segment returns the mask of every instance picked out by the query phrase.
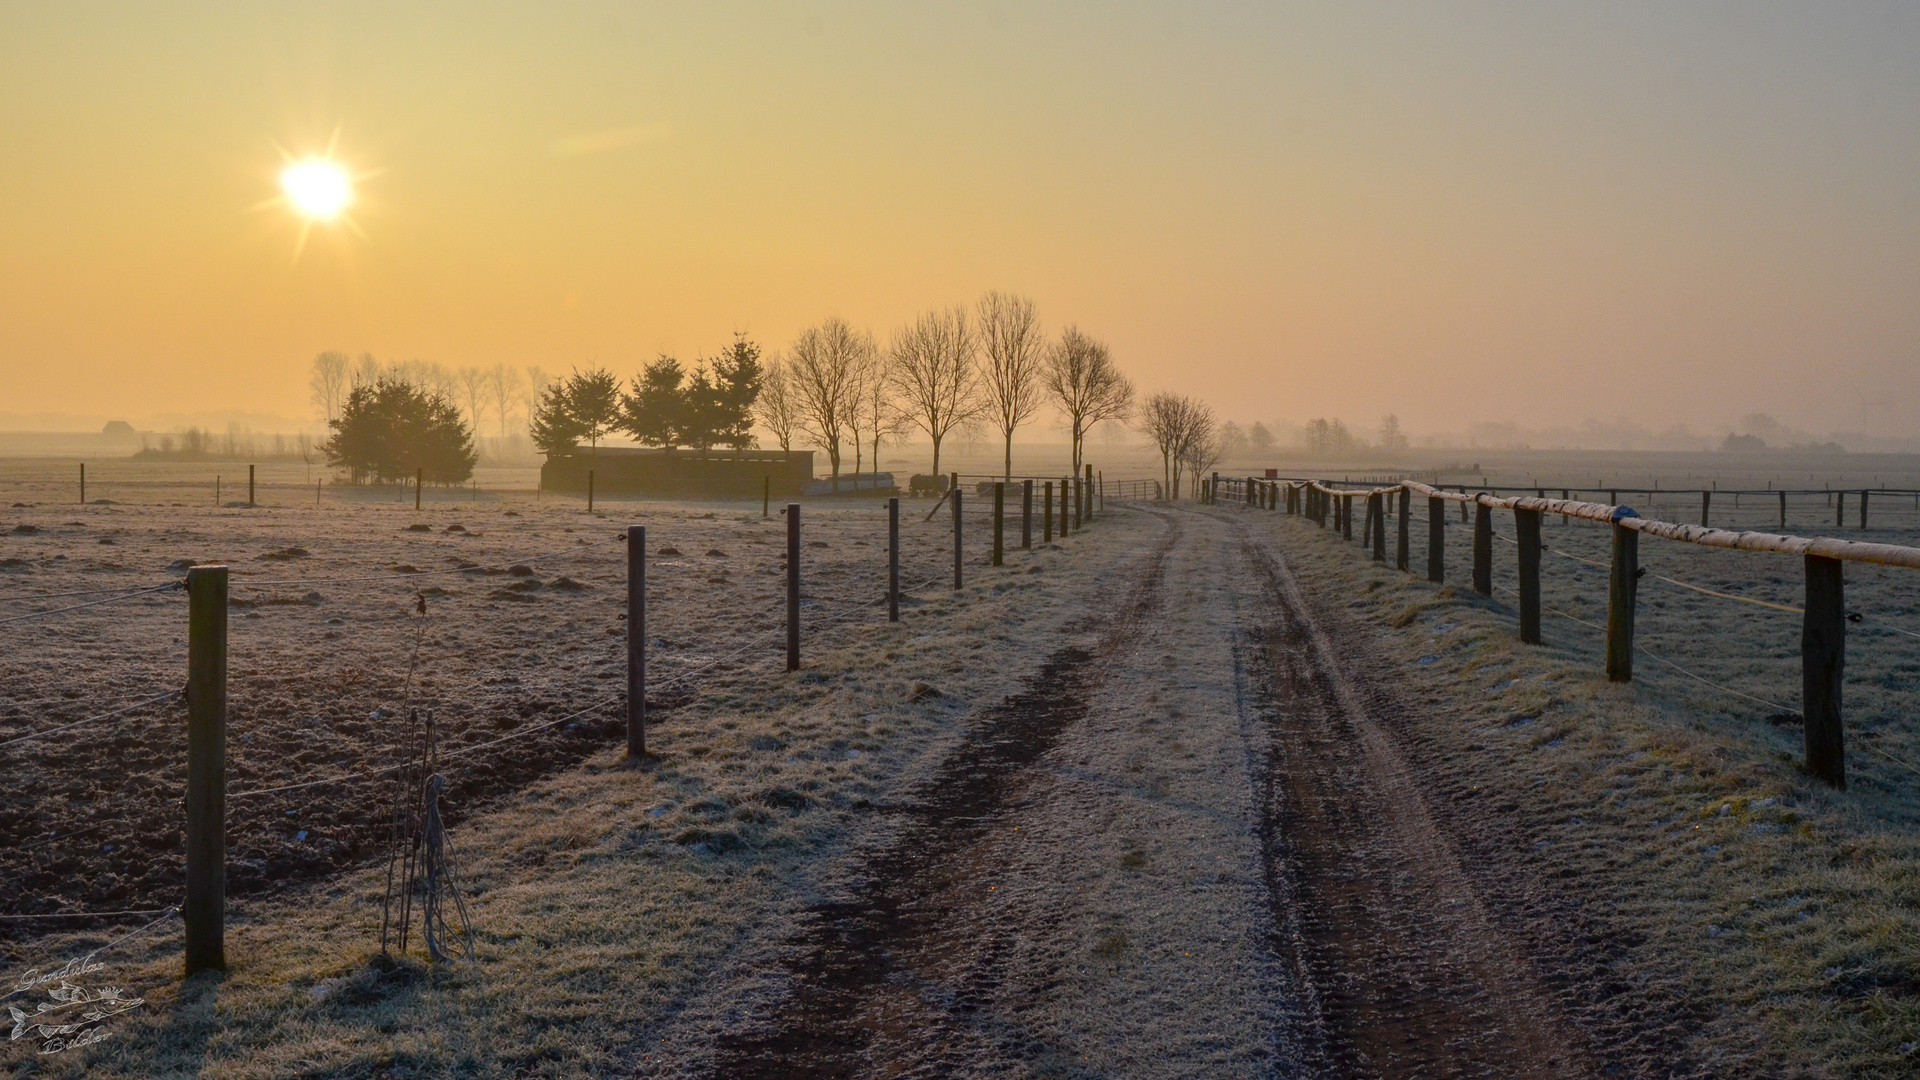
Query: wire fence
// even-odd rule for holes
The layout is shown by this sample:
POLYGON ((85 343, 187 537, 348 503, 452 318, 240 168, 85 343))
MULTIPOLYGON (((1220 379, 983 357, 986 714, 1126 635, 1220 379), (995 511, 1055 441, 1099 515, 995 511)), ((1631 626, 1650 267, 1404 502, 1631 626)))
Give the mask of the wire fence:
MULTIPOLYGON (((220 642, 233 627, 233 675, 222 679, 221 739, 229 746, 220 800, 233 808, 228 875, 242 890, 266 884, 272 866, 302 866, 325 873, 362 860, 384 831, 379 783, 411 766, 404 724, 416 709, 453 713, 438 760, 496 792, 602 747, 627 718, 625 690, 590 692, 585 680, 619 673, 629 656, 622 596, 595 599, 591 590, 628 584, 626 533, 609 531, 523 554, 437 567, 289 575, 278 567, 188 567, 189 581, 207 581, 216 568, 227 590, 220 642), (319 651, 371 658, 339 666, 316 687, 310 656, 282 656, 271 642, 249 642, 241 617, 325 588, 333 611, 348 603, 372 612, 350 636, 327 629, 319 651), (479 613, 556 595, 569 597, 569 607, 502 624, 479 613), (558 673, 548 658, 563 632, 605 625, 557 649, 576 658, 558 673), (476 657, 464 628, 486 623, 495 628, 482 642, 493 657, 476 657), (331 846, 323 856, 305 855, 310 833, 331 846), (288 713, 308 717, 289 731, 288 713), (441 589, 462 580, 480 589, 441 589)), ((193 954, 193 901, 177 902, 183 847, 192 879, 192 841, 165 827, 148 842, 117 839, 128 818, 72 821, 16 800, 0 816, 0 837, 23 886, 0 912, 0 933, 158 915, 143 931, 186 909, 188 951, 193 954), (147 906, 98 902, 122 897, 158 901, 147 906), (35 893, 55 879, 82 887, 35 893)), ((646 693, 669 708, 721 673, 772 673, 781 659, 782 590, 760 573, 785 575, 784 552, 764 552, 735 571, 718 548, 684 555, 668 542, 649 551, 646 693)), ((802 546, 799 627, 812 642, 889 617, 888 560, 898 560, 901 596, 956 587, 961 566, 991 566, 1000 551, 1016 550, 1043 509, 1092 515, 1086 507, 1033 507, 1029 514, 992 512, 967 505, 959 521, 902 519, 900 552, 887 550, 886 517, 836 510, 829 536, 802 546)), ((0 748, 49 785, 72 791, 102 752, 134 755, 141 768, 87 805, 89 812, 115 802, 163 814, 192 755, 196 693, 175 684, 121 697, 110 706, 70 720, 78 699, 36 692, 50 670, 0 690, 0 748)), ((201 640, 198 620, 174 605, 199 589, 176 580, 138 587, 10 592, 0 603, 41 608, 1 617, 0 622, 68 627, 52 640, 77 642, 99 627, 147 626, 146 638, 174 642, 156 664, 195 671, 177 652, 185 623, 190 655, 201 640)), ((743 516, 729 528, 737 538, 754 518, 743 516)))
POLYGON ((1920 551, 1848 529, 1812 536, 1734 530, 1658 519, 1623 504, 1552 498, 1559 490, 1534 487, 1519 497, 1445 490, 1413 480, 1361 487, 1293 478, 1216 478, 1204 499, 1298 516, 1358 542, 1374 558, 1437 582, 1468 581, 1475 592, 1511 598, 1523 641, 1541 642, 1543 613, 1590 636, 1566 644, 1579 649, 1599 647, 1613 681, 1636 680, 1635 656, 1730 701, 1759 706, 1769 727, 1799 726, 1807 771, 1837 786, 1846 785, 1846 748, 1920 776, 1914 752, 1907 717, 1920 684, 1920 666, 1909 643, 1920 636, 1920 613, 1907 572, 1920 566, 1920 551), (1801 691, 1798 711, 1783 703, 1781 668, 1799 659, 1801 691), (1492 527, 1494 512, 1512 513, 1512 529, 1492 527), (1542 557, 1567 568, 1567 573, 1542 572, 1542 557), (1643 535, 1673 542, 1651 548, 1638 544, 1643 535), (1729 550, 1747 553, 1736 565, 1722 557, 1729 550), (1840 711, 1843 683, 1848 709, 1843 729, 1840 711), (1509 555, 1494 558, 1493 544, 1509 555))

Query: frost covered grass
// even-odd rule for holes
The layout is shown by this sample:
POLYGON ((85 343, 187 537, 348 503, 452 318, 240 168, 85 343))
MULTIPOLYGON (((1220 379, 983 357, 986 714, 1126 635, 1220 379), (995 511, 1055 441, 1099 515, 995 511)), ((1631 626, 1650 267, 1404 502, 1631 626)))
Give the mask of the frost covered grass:
MULTIPOLYGON (((103 1045, 46 1059, 12 1054, 17 1075, 286 1077, 358 1075, 569 1076, 631 1069, 717 964, 794 913, 819 862, 856 839, 870 810, 912 783, 952 740, 976 703, 997 700, 1045 658, 1061 628, 1083 619, 1119 530, 1107 526, 1028 552, 1011 540, 1005 568, 989 567, 983 519, 969 512, 965 590, 950 590, 950 520, 908 500, 903 517, 903 581, 911 590, 898 625, 885 622, 885 503, 807 505, 805 669, 783 671, 784 521, 745 504, 573 503, 248 509, 124 505, 10 508, 3 519, 7 589, 35 593, 166 580, 175 560, 226 561, 235 569, 229 790, 345 775, 390 760, 415 636, 423 641, 410 702, 436 710, 451 750, 531 728, 618 692, 623 650, 624 552, 604 541, 630 522, 650 526, 650 677, 661 690, 645 763, 622 759, 618 707, 475 754, 453 771, 453 844, 477 926, 478 963, 427 970, 414 958, 391 973, 374 964, 385 867, 379 857, 385 787, 362 783, 231 802, 229 974, 180 981, 176 924, 105 953, 113 977, 148 1000, 103 1045), (405 571, 488 566, 551 550, 564 555, 524 562, 530 571, 435 575, 424 633, 412 604, 428 580, 405 571), (371 570, 403 576, 375 582, 324 582, 371 570)), ((55 840, 19 865, 30 884, 14 901, 68 910, 178 902, 178 792, 185 761, 178 715, 165 712, 107 732, 111 754, 78 739, 18 756, 34 791, 0 809, 7 837, 55 840)), ((150 683, 170 687, 184 668, 184 607, 176 597, 23 623, 0 662, 0 737, 41 728, 150 683)), ((56 962, 108 939, 111 933, 17 933, 6 945, 8 970, 56 962)))
MULTIPOLYGON (((1436 784, 1430 795, 1485 884, 1502 864, 1521 868, 1489 896, 1543 953, 1576 952, 1595 965, 1601 993, 1566 985, 1563 1006, 1595 1023, 1652 1021, 1682 1075, 1909 1076, 1920 1054, 1920 777, 1893 760, 1920 761, 1920 737, 1911 720, 1920 642, 1873 630, 1874 621, 1913 617, 1916 579, 1896 572, 1850 567, 1849 605, 1868 613, 1862 628, 1850 630, 1847 693, 1850 790, 1835 793, 1798 770, 1798 726, 1774 721, 1775 707, 1737 697, 1640 657, 1631 687, 1605 682, 1600 633, 1548 613, 1545 646, 1522 647, 1506 594, 1485 600, 1467 591, 1469 528, 1449 523, 1448 586, 1370 562, 1364 550, 1296 519, 1273 521, 1312 596, 1372 627, 1383 669, 1361 673, 1424 705, 1394 718, 1395 728, 1436 784), (1568 941, 1567 921, 1584 926, 1568 941)), ((1641 585, 1640 644, 1713 682, 1793 710, 1798 704, 1798 617, 1673 588, 1650 578, 1641 585)), ((1798 561, 1642 540, 1641 561, 1654 574, 1797 605, 1798 561)), ((1546 606, 1604 624, 1606 572, 1548 555, 1542 570, 1546 606)), ((1547 524, 1549 548, 1605 562, 1606 531, 1547 524)), ((1496 585, 1512 586, 1512 547, 1496 541, 1496 585)), ((1425 522, 1415 517, 1413 563, 1423 570, 1425 522)))

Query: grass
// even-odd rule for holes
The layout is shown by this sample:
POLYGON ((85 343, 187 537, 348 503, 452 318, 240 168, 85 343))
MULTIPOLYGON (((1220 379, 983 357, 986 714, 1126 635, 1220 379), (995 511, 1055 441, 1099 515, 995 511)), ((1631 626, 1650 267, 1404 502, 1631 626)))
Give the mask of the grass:
MULTIPOLYGON (((230 972, 180 981, 176 925, 108 952, 109 976, 148 1002, 118 1022, 103 1045, 39 1058, 22 1041, 8 1060, 11 1075, 112 1077, 573 1076, 633 1071, 659 1051, 659 1038, 717 969, 741 962, 741 949, 777 948, 824 860, 860 841, 868 809, 910 786, 957 736, 972 704, 1000 699, 1086 617, 1106 546, 1126 544, 1119 525, 1075 535, 1069 547, 1009 552, 1005 570, 972 565, 963 593, 932 586, 890 626, 879 608, 809 643, 806 669, 792 676, 767 668, 711 676, 687 704, 661 714, 649 738, 659 757, 636 765, 604 749, 469 817, 449 830, 474 918, 477 962, 425 967, 417 957, 389 966, 376 957, 384 862, 232 907, 227 937, 230 972)), ((52 961, 83 951, 99 939, 67 934, 35 943, 52 961)))
MULTIPOLYGON (((1764 708, 1641 661, 1631 687, 1606 683, 1600 635, 1549 613, 1545 646, 1519 645, 1514 612, 1503 603, 1370 562, 1362 550, 1298 521, 1279 521, 1297 573, 1320 601, 1342 605, 1377 638, 1379 669, 1364 674, 1427 706, 1394 719, 1402 738, 1415 745, 1465 832, 1498 833, 1529 879, 1566 886, 1626 943, 1602 979, 1621 988, 1678 987, 1678 1045, 1708 1073, 1815 1077, 1910 1076, 1920 1065, 1920 839, 1911 828, 1920 810, 1920 778, 1857 753, 1862 743, 1914 753, 1912 659, 1873 644, 1849 657, 1850 790, 1838 793, 1805 776, 1797 765, 1797 727, 1770 724, 1764 708)), ((1682 658, 1689 669, 1757 695, 1797 701, 1797 628, 1712 598, 1643 586, 1642 643, 1682 658)), ((1642 558, 1678 578, 1760 593, 1780 574, 1776 566, 1642 542, 1642 558)), ((1549 558, 1544 575, 1547 605, 1604 623, 1605 578, 1549 558)), ((1854 601, 1891 608, 1912 594, 1913 580, 1859 577, 1854 601)), ((1465 530, 1450 528, 1449 574, 1466 580, 1465 530)), ((1569 546, 1582 529, 1546 529, 1548 544, 1569 546)))

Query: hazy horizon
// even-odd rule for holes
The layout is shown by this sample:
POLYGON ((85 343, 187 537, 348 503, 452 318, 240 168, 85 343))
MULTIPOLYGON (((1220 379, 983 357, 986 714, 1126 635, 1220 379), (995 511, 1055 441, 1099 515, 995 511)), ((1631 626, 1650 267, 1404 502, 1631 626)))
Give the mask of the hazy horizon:
POLYGON ((0 176, 0 354, 7 390, 0 414, 252 425, 311 416, 304 382, 314 354, 329 349, 458 365, 606 366, 627 374, 658 353, 709 355, 742 329, 777 350, 805 325, 836 313, 880 335, 919 312, 1003 287, 1032 295, 1050 332, 1072 323, 1103 340, 1143 391, 1178 388, 1239 421, 1341 417, 1364 433, 1390 412, 1416 437, 1504 424, 1535 431, 1626 425, 1715 435, 1760 412, 1802 432, 1904 439, 1920 415, 1917 289, 1920 11, 1904 6, 1467 4, 1425 9, 1365 5, 995 6, 905 10, 885 5, 625 8, 589 3, 481 13, 447 5, 192 6, 161 11, 15 7, 0 15, 0 144, 18 166, 0 176), (282 160, 328 151, 358 177, 348 223, 304 227, 275 202, 282 160))

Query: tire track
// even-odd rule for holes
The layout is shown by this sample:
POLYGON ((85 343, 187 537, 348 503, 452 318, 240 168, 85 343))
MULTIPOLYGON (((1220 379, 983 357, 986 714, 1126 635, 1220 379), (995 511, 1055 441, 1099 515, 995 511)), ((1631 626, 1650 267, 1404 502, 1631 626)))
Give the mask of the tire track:
MULTIPOLYGON (((860 867, 851 899, 814 906, 786 967, 792 988, 776 1014, 758 1029, 719 1039, 712 1075, 730 1080, 799 1080, 866 1075, 944 1075, 977 1055, 980 1027, 993 1027, 993 1044, 1023 1043, 1015 1018, 993 1015, 989 1004, 1000 981, 1001 933, 978 933, 979 848, 1035 779, 1035 767, 1067 728, 1085 718, 1091 691, 1108 663, 1123 654, 1161 607, 1166 560, 1185 534, 1185 515, 1156 513, 1166 529, 1133 578, 1126 598, 1091 651, 1069 647, 1054 654, 1018 693, 986 713, 929 782, 924 800, 890 811, 897 819, 896 840, 860 867)), ((1046 933, 1048 927, 1023 925, 1021 933, 1046 933)))
POLYGON ((1358 687, 1341 671, 1331 643, 1314 621, 1284 561, 1254 539, 1245 523, 1237 523, 1240 556, 1257 591, 1246 659, 1252 685, 1248 698, 1264 722, 1252 722, 1255 788, 1261 793, 1263 839, 1276 948, 1302 980, 1314 1014, 1303 1051, 1315 1072, 1346 1077, 1561 1077, 1590 1075, 1522 960, 1494 927, 1418 793, 1417 781, 1385 732, 1371 719, 1358 687))

